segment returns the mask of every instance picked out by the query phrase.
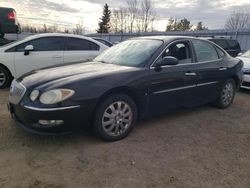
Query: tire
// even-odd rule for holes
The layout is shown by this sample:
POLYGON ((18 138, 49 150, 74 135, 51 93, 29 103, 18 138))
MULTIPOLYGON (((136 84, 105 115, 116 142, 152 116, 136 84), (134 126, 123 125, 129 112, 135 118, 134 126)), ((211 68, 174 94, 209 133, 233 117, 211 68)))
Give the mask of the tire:
POLYGON ((9 87, 11 83, 12 79, 12 77, 9 71, 4 67, 0 65, 0 89, 3 89, 9 87))
POLYGON ((110 95, 97 106, 97 109, 93 123, 94 123, 94 131, 96 135, 100 138, 105 141, 116 141, 121 139, 127 136, 132 130, 137 120, 137 108, 135 102, 129 96, 122 94, 116 94, 114 95, 110 95))
POLYGON ((222 109, 228 108, 232 103, 234 99, 236 91, 236 84, 234 80, 232 79, 228 79, 223 85, 220 92, 219 96, 215 103, 216 106, 222 109))

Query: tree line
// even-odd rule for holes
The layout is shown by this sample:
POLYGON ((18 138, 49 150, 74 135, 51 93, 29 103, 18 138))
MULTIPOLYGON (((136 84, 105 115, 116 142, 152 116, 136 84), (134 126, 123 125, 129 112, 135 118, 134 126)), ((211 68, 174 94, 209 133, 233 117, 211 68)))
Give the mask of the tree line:
MULTIPOLYGON (((115 33, 140 32, 147 32, 151 31, 152 32, 157 30, 155 26, 157 22, 157 14, 155 10, 153 2, 150 0, 140 0, 142 1, 134 0, 127 0, 124 6, 117 9, 111 10, 107 4, 104 5, 102 16, 99 22, 99 26, 97 30, 98 33, 107 33, 111 32, 115 33)), ((193 29, 194 30, 204 30, 209 28, 203 26, 202 22, 198 22, 196 27, 190 24, 190 21, 186 18, 179 20, 176 18, 170 18, 166 27, 166 31, 185 31, 193 29)))
MULTIPOLYGON (((104 4, 102 15, 98 24, 97 33, 131 33, 150 32, 157 31, 156 26, 158 19, 158 17, 152 0, 126 0, 123 7, 111 9, 109 8, 108 4, 104 4)), ((49 26, 45 24, 40 27, 31 26, 27 25, 22 27, 22 31, 26 32, 37 33, 60 32, 66 33, 83 34, 85 30, 84 25, 82 19, 74 28, 68 29, 64 29, 60 28, 55 24, 49 26)), ((208 30, 208 27, 204 26, 202 21, 199 21, 196 25, 192 25, 190 20, 186 18, 179 19, 171 17, 167 22, 165 31, 179 31, 202 30, 208 30)), ((227 29, 233 29, 235 30, 245 28, 250 28, 250 13, 248 12, 236 11, 227 18, 224 28, 227 29)))

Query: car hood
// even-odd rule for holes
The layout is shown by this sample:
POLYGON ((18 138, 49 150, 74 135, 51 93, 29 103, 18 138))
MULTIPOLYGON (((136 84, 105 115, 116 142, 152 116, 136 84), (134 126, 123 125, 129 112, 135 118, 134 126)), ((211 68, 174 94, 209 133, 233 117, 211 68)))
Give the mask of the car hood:
POLYGON ((241 56, 236 57, 243 61, 244 65, 244 69, 250 69, 250 58, 241 56))
POLYGON ((45 69, 36 70, 28 73, 17 79, 21 82, 27 87, 36 86, 42 85, 53 82, 62 83, 69 83, 75 80, 86 79, 100 77, 107 75, 124 72, 132 71, 137 69, 139 68, 123 66, 112 64, 97 62, 88 62, 84 63, 80 63, 49 68, 45 69))

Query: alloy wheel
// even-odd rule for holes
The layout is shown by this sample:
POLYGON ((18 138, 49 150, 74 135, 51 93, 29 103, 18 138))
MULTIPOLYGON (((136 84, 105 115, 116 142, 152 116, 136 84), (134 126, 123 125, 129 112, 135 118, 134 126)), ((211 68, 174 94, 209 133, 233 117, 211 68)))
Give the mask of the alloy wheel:
POLYGON ((133 113, 131 108, 129 104, 123 101, 117 101, 108 106, 104 112, 102 119, 102 126, 104 130, 108 135, 113 136, 117 136, 121 135, 126 132, 131 125, 132 123, 133 117, 133 113))
POLYGON ((222 102, 225 106, 229 105, 232 101, 234 96, 234 87, 232 83, 230 82, 228 82, 224 87, 222 91, 222 97, 221 95, 222 101, 222 102))

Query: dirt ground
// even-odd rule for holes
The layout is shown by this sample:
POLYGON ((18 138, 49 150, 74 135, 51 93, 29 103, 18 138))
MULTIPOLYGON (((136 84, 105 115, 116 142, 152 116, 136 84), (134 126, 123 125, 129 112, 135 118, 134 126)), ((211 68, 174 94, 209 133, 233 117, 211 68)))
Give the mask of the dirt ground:
POLYGON ((0 187, 18 187, 59 188, 63 187, 106 188, 137 188, 174 187, 187 188, 195 187, 199 188, 209 187, 248 188, 250 184, 250 92, 242 91, 237 94, 234 104, 228 110, 221 110, 208 105, 191 109, 179 110, 163 116, 147 120, 140 121, 130 136, 121 141, 112 143, 102 142, 90 133, 78 133, 62 136, 39 136, 28 133, 16 126, 9 116, 6 106, 8 95, 7 91, 0 90, 0 187))

